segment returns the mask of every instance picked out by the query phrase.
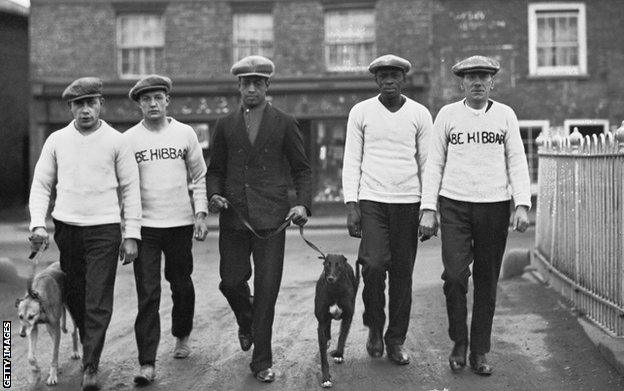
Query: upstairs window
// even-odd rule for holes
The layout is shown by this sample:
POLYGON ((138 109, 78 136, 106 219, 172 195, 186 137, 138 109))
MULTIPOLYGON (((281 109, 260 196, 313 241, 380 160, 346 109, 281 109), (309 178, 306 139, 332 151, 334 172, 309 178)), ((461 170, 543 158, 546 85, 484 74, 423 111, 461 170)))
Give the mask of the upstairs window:
POLYGON ((238 13, 233 15, 233 62, 237 61, 249 55, 261 55, 272 59, 274 55, 274 45, 273 16, 269 13, 238 13))
POLYGON ((357 9, 353 10, 328 10, 325 14, 325 61, 327 70, 339 72, 364 71, 375 57, 375 13, 373 9, 357 9))
POLYGON ((117 17, 118 72, 121 77, 129 78, 138 77, 157 72, 158 69, 162 69, 164 52, 164 23, 162 15, 154 14, 122 14, 117 17))
POLYGON ((581 3, 536 3, 529 5, 529 71, 531 75, 554 75, 558 76, 583 75, 587 74, 585 5, 581 3))

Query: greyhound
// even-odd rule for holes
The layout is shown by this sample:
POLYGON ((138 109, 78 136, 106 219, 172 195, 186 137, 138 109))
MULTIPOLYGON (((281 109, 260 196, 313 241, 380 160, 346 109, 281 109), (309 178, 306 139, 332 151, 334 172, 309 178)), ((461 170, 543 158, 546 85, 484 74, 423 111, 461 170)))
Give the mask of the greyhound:
POLYGON ((335 363, 342 363, 344 359, 344 350, 346 341, 350 328, 354 312, 356 295, 358 289, 360 274, 359 263, 356 263, 356 274, 343 255, 335 254, 326 254, 318 258, 325 260, 323 264, 324 268, 316 284, 315 301, 315 315, 318 321, 318 341, 320 353, 322 376, 322 388, 328 388, 333 386, 329 369, 327 354, 327 350, 331 334, 331 320, 341 320, 340 331, 337 348, 330 353, 335 363))
MULTIPOLYGON (((66 334, 66 314, 63 299, 63 286, 64 274, 61 270, 59 263, 55 262, 37 274, 28 283, 26 296, 17 300, 18 316, 21 324, 20 337, 28 337, 29 344, 28 353, 28 360, 34 372, 40 371, 35 355, 38 332, 38 324, 44 323, 53 341, 52 359, 48 377, 46 382, 48 386, 56 385, 58 381, 58 356, 61 330, 66 334)), ((78 332, 75 326, 72 334, 73 348, 72 360, 80 358, 78 350, 78 332)))

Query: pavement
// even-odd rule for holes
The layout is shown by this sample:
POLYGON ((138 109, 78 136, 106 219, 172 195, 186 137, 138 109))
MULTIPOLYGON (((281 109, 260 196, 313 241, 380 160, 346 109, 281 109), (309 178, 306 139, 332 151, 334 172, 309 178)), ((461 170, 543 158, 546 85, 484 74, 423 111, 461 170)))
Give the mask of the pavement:
MULTIPOLYGON (((583 329, 585 333, 602 355, 620 374, 624 377, 624 336, 618 337, 608 334, 581 314, 576 313, 576 319, 583 329)), ((24 254, 29 249, 25 240, 28 235, 28 215, 25 208, 14 208, 7 210, 0 210, 0 262, 7 261, 3 254, 5 247, 23 240, 24 254)), ((537 267, 535 260, 531 260, 530 252, 527 248, 526 252, 513 254, 507 253, 504 260, 501 278, 510 278, 526 272, 533 276, 533 281, 537 284, 545 284, 558 292, 559 288, 554 280, 549 278, 543 268, 537 267)), ((346 214, 334 211, 334 213, 329 215, 311 216, 305 228, 311 230, 338 229, 345 228, 346 220, 346 214)), ((208 216, 209 232, 214 232, 218 230, 218 216, 208 216)), ((292 225, 286 229, 294 233, 298 228, 292 225)), ((529 218, 534 225, 535 217, 533 213, 529 218)), ((50 233, 54 226, 49 221, 50 233)), ((569 306, 570 312, 575 310, 569 306)))

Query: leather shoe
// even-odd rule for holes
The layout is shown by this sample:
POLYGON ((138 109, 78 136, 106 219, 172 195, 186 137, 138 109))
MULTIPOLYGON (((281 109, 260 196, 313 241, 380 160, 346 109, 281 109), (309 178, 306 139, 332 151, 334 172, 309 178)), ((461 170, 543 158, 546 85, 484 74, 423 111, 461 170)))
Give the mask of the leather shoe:
POLYGON ((146 364, 148 365, 142 365, 139 372, 134 378, 134 383, 138 386, 145 386, 149 384, 154 381, 155 377, 155 369, 153 365, 146 364))
POLYGON ((463 342, 461 343, 455 343, 452 351, 449 357, 449 364, 452 371, 457 371, 463 369, 466 365, 467 344, 463 342))
POLYGON ((403 345, 399 344, 394 345, 387 345, 386 350, 388 357, 391 361, 398 365, 406 365, 410 363, 410 358, 408 354, 403 350, 403 345))
POLYGON ((366 347, 369 355, 377 358, 382 356, 383 354, 384 347, 381 330, 376 329, 372 327, 369 327, 369 333, 367 342, 366 347))
POLYGON ((486 359, 485 354, 476 354, 471 352, 469 358, 471 368, 473 372, 481 376, 490 376, 493 371, 492 367, 488 364, 486 359))
POLYGON ((272 370, 271 368, 267 368, 267 369, 259 371, 255 374, 256 379, 262 382, 269 383, 274 381, 275 379, 275 374, 272 370))
POLYGON ((251 332, 244 331, 244 330, 239 328, 238 335, 240 346, 243 351, 248 351, 251 347, 253 343, 253 337, 251 332))
POLYGON ((97 381, 97 370, 89 366, 84 370, 82 384, 82 391, 92 391, 99 390, 100 387, 97 381))

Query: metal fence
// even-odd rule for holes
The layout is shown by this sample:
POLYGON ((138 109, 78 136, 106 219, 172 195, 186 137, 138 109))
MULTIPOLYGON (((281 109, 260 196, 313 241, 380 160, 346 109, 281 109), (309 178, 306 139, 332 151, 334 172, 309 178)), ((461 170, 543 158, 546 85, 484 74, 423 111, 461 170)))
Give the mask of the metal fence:
POLYGON ((539 161, 536 224, 536 246, 533 252, 533 262, 563 295, 568 298, 579 312, 613 335, 624 337, 624 128, 624 124, 617 132, 582 137, 577 129, 567 137, 540 135, 537 140, 539 161))

